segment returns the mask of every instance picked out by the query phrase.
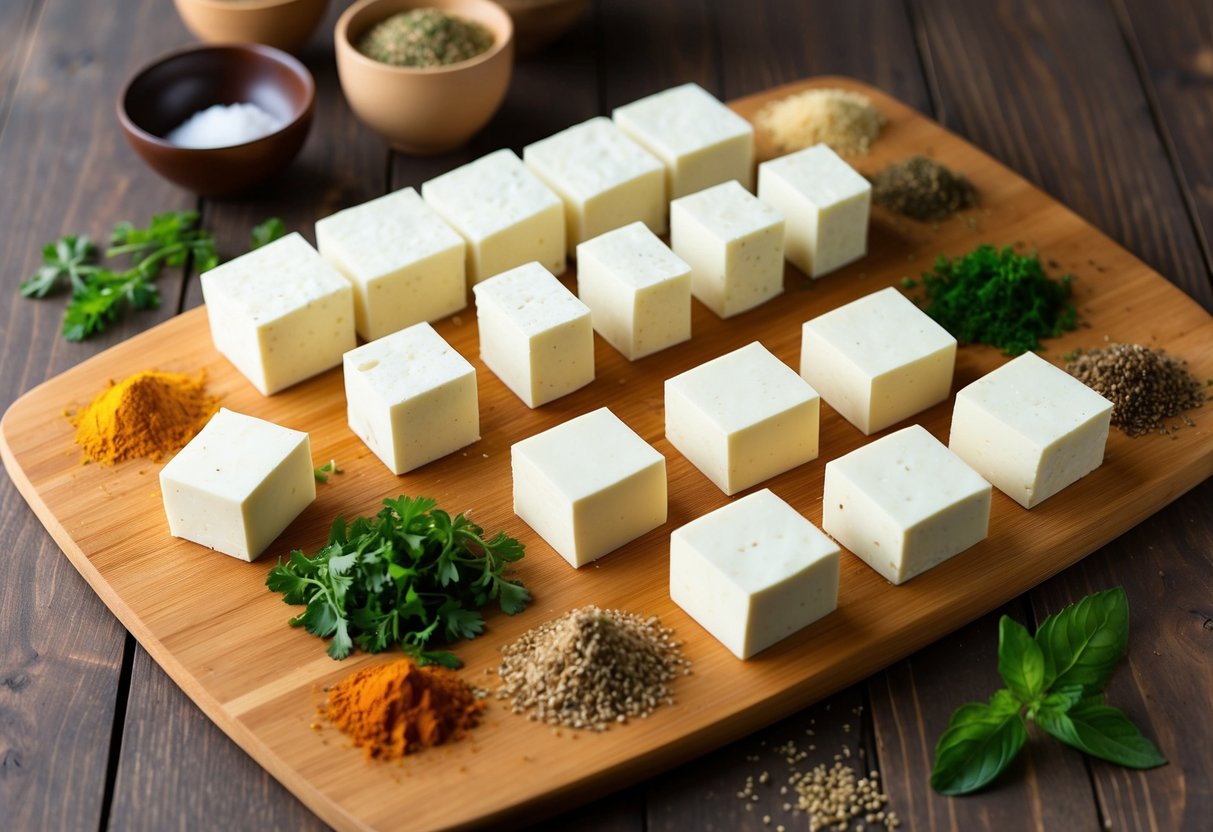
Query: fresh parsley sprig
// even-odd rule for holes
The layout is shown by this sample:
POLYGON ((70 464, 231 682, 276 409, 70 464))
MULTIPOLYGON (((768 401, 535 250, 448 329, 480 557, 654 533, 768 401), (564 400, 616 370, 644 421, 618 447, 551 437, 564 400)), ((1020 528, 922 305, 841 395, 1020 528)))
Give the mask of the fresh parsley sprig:
POLYGON ((948 795, 962 795, 986 786, 1011 763, 1026 741, 1029 720, 1059 740, 1090 755, 1128 767, 1146 769, 1167 763, 1152 742, 1143 736, 1123 712, 1104 703, 1103 685, 1125 651, 1128 635, 1128 603, 1122 587, 1091 595, 1047 618, 1033 638, 1023 626, 1004 615, 1000 621, 998 670, 1007 687, 996 692, 987 703, 967 703, 956 710, 937 744, 931 782, 936 791, 948 795))
POLYGON ((43 247, 42 264, 32 277, 20 283, 20 292, 24 297, 43 298, 63 288, 65 283, 74 292, 83 290, 88 277, 98 271, 96 247, 87 236, 68 235, 43 247))
POLYGON ((461 514, 453 519, 431 499, 402 497, 384 500, 384 507, 374 518, 360 517, 348 524, 340 516, 333 524, 328 545, 310 558, 297 549, 270 571, 266 583, 271 591, 282 593, 286 604, 306 605, 306 609, 289 622, 323 638, 331 638, 327 653, 334 659, 345 659, 355 645, 372 654, 396 644, 422 664, 436 663, 455 668, 461 663, 450 651, 428 649, 432 643, 447 643, 480 635, 485 625, 480 610, 494 601, 503 612, 512 615, 527 607, 531 595, 519 581, 505 577, 509 566, 524 556, 524 545, 502 533, 487 538, 481 528, 461 514))

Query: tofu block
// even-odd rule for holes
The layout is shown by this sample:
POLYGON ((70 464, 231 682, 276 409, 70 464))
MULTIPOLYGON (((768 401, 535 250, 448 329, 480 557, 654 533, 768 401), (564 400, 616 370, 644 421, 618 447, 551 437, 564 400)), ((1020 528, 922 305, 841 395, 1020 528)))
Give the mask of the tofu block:
POLYGON ((441 319, 467 306, 467 287, 465 270, 466 244, 421 198, 413 188, 406 188, 326 217, 316 223, 317 246, 321 256, 352 283, 354 294, 356 330, 364 339, 374 340, 417 323, 441 319))
POLYGON ((621 131, 609 118, 597 117, 525 147, 523 156, 525 165, 560 197, 564 204, 568 254, 574 257, 579 243, 634 222, 641 222, 657 233, 665 232, 667 203, 664 164, 621 131))
POLYGON ((823 529, 893 584, 901 584, 983 540, 987 536, 992 492, 991 485, 918 424, 874 441, 826 464, 823 503, 823 529))
POLYGON ((758 172, 758 197, 783 215, 786 222, 786 258, 811 278, 818 278, 866 255, 871 196, 871 184, 823 143, 800 151, 762 163, 758 172))
POLYGON ((535 260, 557 276, 566 270, 565 215, 562 201, 531 172, 511 150, 501 149, 422 184, 422 197, 447 223, 462 235, 467 244, 467 276, 472 285, 500 273, 535 260))
POLYGON ((1102 465, 1113 404, 1098 393, 1031 351, 1016 358, 957 392, 949 442, 950 449, 1001 491, 1029 510, 1102 465))
POLYGON ((814 389, 757 341, 665 381, 666 437, 680 452, 726 494, 731 495, 818 457, 820 398, 814 389))
POLYGON ((221 408, 204 427, 160 472, 160 482, 170 533, 250 563, 260 555, 317 496, 308 434, 221 408))
POLYGON ((586 385, 594 379, 593 333, 590 310, 539 263, 530 263, 499 275, 474 287, 481 359, 529 407, 535 408, 586 385))
POLYGON ((480 439, 476 370, 425 321, 354 349, 344 356, 344 377, 349 427, 395 475, 403 474, 470 444, 480 439))
POLYGON ((735 178, 747 189, 753 188, 754 132, 749 123, 696 84, 688 83, 655 94, 615 109, 612 118, 618 127, 663 162, 666 168, 667 194, 674 199, 735 178))
POLYGON ((664 523, 667 515, 666 465, 664 457, 606 408, 600 408, 516 443, 511 448, 512 462, 514 511, 574 567, 580 567, 620 547, 664 523))
POLYGON ((355 346, 355 316, 352 286, 297 233, 293 233, 201 274, 201 286, 214 345, 263 395, 270 395, 341 363, 342 354, 355 346))
POLYGON ((837 308, 803 324, 800 373, 836 411, 868 436, 948 398, 953 375, 957 340, 897 290, 889 287, 837 308))
POLYGON ((753 308, 780 294, 784 286, 784 221, 781 214, 755 197, 733 180, 675 200, 671 205, 671 245, 674 251, 691 265, 692 294, 719 316, 726 318, 753 308))
POLYGON ((644 223, 636 222, 578 245, 578 295, 591 311, 594 330, 629 360, 636 360, 691 338, 691 268, 671 251, 644 223))
POLYGON ((840 548, 771 490, 761 489, 676 529, 670 536, 670 598, 741 660, 748 658, 836 610, 839 590, 840 548))

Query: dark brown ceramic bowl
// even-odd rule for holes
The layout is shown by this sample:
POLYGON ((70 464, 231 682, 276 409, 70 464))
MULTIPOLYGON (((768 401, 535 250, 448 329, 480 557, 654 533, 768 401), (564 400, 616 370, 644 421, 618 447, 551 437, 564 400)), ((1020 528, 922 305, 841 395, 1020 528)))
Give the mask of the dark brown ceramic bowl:
POLYGON ((119 120, 128 143, 151 168, 168 180, 198 194, 213 197, 226 196, 245 191, 281 172, 300 151, 311 125, 316 88, 311 74, 299 61, 278 49, 254 44, 198 46, 168 55, 140 71, 123 90, 117 104, 119 120), (179 147, 163 138, 195 113, 215 104, 253 103, 287 124, 266 137, 242 144, 206 149, 179 147))

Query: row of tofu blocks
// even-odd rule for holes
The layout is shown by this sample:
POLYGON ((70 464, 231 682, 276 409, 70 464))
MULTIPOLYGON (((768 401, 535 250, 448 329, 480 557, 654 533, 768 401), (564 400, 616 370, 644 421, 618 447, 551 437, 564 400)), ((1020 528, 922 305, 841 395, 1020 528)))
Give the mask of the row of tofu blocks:
POLYGON ((865 254, 871 185, 824 144, 759 165, 758 198, 749 193, 753 177, 753 127, 696 85, 684 85, 619 108, 613 119, 595 118, 524 148, 525 163, 509 150, 498 151, 423 184, 420 195, 410 187, 319 220, 316 225, 317 253, 296 233, 205 273, 201 281, 216 346, 267 396, 338 364, 357 334, 371 341, 419 322, 441 319, 465 307, 468 287, 532 261, 558 276, 565 271, 566 253, 578 257, 581 297, 594 311, 594 327, 630 360, 689 338, 691 294, 723 318, 746 311, 782 292, 784 257, 815 278, 865 254), (674 255, 654 236, 667 230, 667 207, 674 255))
MULTIPOLYGON (((986 538, 993 484, 1029 509, 1102 464, 1112 404, 1048 362, 1029 352, 958 392, 947 448, 918 424, 895 432, 825 464, 823 529, 892 583, 900 584, 986 538)), ((701 517, 670 534, 670 596, 735 654, 744 659, 829 613, 837 605, 840 549, 806 519, 766 489, 701 517)), ((668 507, 666 458, 605 407, 518 442, 512 448, 514 511, 572 565, 579 568, 665 523, 668 507)), ((817 457, 819 399, 812 386, 756 342, 666 381, 666 438, 729 494, 817 457)), ((161 484, 172 533, 250 560, 260 554, 315 495, 307 435, 224 410, 162 471, 161 484)), ((475 421, 474 370, 425 323, 388 337, 415 340, 396 367, 455 365, 472 384, 469 414, 441 395, 422 422, 390 418, 381 429, 405 444, 452 423, 458 433, 475 421)), ((353 373, 373 372, 384 365, 370 358, 353 373)), ((868 297, 893 302, 888 290, 868 297)))

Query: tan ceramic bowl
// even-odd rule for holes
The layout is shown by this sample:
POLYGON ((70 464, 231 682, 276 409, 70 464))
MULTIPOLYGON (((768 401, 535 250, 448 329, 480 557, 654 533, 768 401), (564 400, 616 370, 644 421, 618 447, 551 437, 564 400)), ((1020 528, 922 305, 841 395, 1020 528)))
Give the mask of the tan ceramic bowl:
POLYGON ((212 43, 255 43, 267 45, 293 53, 299 51, 324 18, 329 0, 174 0, 178 13, 189 30, 202 41, 212 43))
POLYGON ((591 8, 591 0, 498 0, 510 15, 514 25, 517 54, 528 55, 537 52, 572 28, 591 8))
POLYGON ((508 14, 491 0, 359 0, 342 14, 335 28, 336 60, 341 87, 354 113, 373 130, 385 137, 393 148, 414 155, 431 155, 446 152, 463 144, 489 121, 504 99, 511 77, 514 51, 512 22, 508 14), (352 46, 371 26, 394 14, 419 7, 431 7, 484 25, 495 37, 490 49, 475 58, 447 66, 427 68, 395 67, 364 56, 352 46))

